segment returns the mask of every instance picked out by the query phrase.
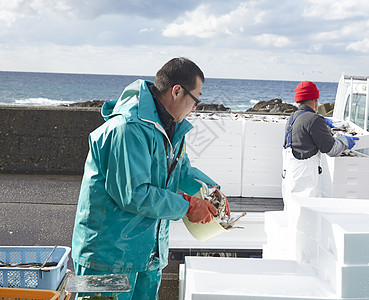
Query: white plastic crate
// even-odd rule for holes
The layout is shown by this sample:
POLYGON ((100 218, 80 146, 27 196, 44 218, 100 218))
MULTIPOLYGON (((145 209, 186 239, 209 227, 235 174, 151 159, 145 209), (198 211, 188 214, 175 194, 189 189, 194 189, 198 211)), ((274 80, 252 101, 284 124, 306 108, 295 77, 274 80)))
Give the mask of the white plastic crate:
POLYGON ((42 265, 46 260, 55 247, 49 246, 31 246, 27 247, 23 246, 0 246, 0 261, 4 264, 11 264, 15 267, 0 267, 0 287, 11 288, 28 288, 33 289, 56 290, 66 273, 67 269, 68 256, 71 248, 58 246, 51 255, 47 261, 57 263, 56 267, 45 267, 41 269, 40 267, 31 267, 27 268, 16 265, 36 263, 42 265))

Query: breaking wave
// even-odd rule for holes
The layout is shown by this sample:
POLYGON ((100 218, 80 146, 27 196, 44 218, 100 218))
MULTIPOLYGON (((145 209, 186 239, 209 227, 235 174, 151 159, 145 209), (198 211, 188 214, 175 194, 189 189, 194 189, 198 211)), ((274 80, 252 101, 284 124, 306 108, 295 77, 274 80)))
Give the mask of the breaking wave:
MULTIPOLYGON (((34 98, 20 99, 14 100, 13 105, 18 105, 23 106, 21 105, 30 106, 56 106, 66 104, 70 104, 76 102, 74 101, 55 100, 51 99, 45 98, 40 97, 42 98, 34 98)), ((8 104, 12 105, 13 104, 8 102, 7 104, 10 105, 8 104)))

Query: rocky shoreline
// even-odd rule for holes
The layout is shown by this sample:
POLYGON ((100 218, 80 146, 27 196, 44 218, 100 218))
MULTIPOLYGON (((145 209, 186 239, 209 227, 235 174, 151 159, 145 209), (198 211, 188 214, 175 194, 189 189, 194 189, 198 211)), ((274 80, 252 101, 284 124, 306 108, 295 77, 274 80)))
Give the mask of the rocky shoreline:
MULTIPOLYGON (((247 109, 244 113, 257 114, 290 114, 297 110, 297 108, 295 105, 283 102, 282 99, 276 98, 266 101, 261 101, 254 105, 254 107, 247 109)), ((195 110, 198 112, 231 112, 230 108, 226 107, 222 104, 212 104, 200 103, 195 110)), ((101 107, 107 100, 90 100, 92 101, 78 102, 66 105, 61 105, 68 107, 101 107)), ((326 103, 318 106, 318 113, 319 113, 325 116, 332 116, 333 112, 334 104, 330 103, 326 103)))

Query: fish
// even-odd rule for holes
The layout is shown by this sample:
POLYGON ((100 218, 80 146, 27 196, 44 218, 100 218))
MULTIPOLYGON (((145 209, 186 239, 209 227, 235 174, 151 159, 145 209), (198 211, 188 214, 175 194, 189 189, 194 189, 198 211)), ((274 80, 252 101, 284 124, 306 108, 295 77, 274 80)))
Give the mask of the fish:
POLYGON ((208 201, 214 205, 217 210, 217 214, 214 217, 223 228, 227 229, 239 228, 243 228, 234 226, 236 222, 243 217, 248 214, 244 211, 240 216, 236 217, 228 216, 226 209, 227 205, 227 201, 226 197, 220 190, 219 186, 215 185, 207 184, 201 181, 196 179, 202 186, 201 189, 202 198, 208 201))
POLYGON ((58 265, 58 263, 54 262, 48 262, 44 265, 40 263, 21 263, 15 264, 7 263, 0 261, 0 267, 13 268, 38 268, 42 266, 47 268, 48 267, 54 267, 58 265))

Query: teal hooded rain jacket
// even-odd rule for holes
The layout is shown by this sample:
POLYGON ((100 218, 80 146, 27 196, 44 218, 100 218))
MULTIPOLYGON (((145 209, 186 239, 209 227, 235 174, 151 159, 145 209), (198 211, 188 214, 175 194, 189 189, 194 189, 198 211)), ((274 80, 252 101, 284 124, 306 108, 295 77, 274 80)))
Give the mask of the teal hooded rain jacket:
POLYGON ((168 262, 169 220, 178 220, 185 216, 189 205, 182 195, 177 194, 178 189, 193 196, 201 187, 195 178, 213 185, 216 183, 199 170, 191 166, 185 150, 185 142, 180 154, 177 165, 168 180, 168 168, 177 156, 183 136, 193 127, 187 120, 177 123, 172 143, 168 139, 165 131, 161 124, 154 102, 146 81, 138 80, 126 87, 119 99, 105 103, 102 109, 102 114, 106 122, 89 135, 89 152, 85 163, 85 167, 76 214, 72 245, 72 257, 74 262, 88 268, 110 272, 120 272, 127 269, 138 272, 155 268, 163 269, 168 262))

